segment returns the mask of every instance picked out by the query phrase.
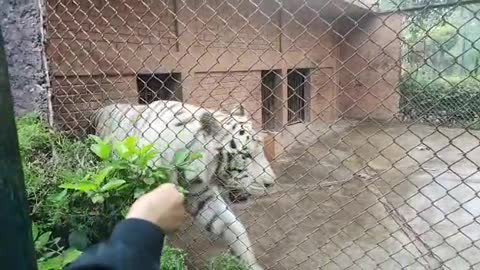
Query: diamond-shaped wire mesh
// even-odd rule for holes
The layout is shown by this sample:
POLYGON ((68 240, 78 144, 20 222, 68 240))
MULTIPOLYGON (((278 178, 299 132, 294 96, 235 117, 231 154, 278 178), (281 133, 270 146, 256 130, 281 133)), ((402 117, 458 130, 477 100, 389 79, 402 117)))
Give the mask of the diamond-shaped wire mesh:
MULTIPOLYGON (((93 112, 106 105, 124 103, 145 105, 157 101, 175 100, 196 106, 170 112, 137 114, 136 118, 149 117, 142 125, 151 125, 156 135, 148 137, 160 148, 168 145, 166 130, 156 130, 151 118, 191 128, 187 122, 179 124, 176 115, 196 113, 200 108, 228 112, 237 104, 243 104, 257 132, 265 134, 264 151, 276 175, 275 183, 264 196, 254 197, 247 203, 234 204, 230 206, 246 229, 233 239, 242 242, 247 234, 259 266, 269 269, 480 269, 480 225, 477 220, 480 214, 479 154, 480 62, 480 4, 475 2, 430 1, 270 0, 122 0, 47 0, 47 25, 53 116, 55 126, 81 137, 90 132, 93 112)), ((173 244, 186 249, 191 266, 194 270, 225 247, 212 241, 202 229, 215 226, 215 220, 208 220, 204 227, 187 226, 172 239, 173 244)), ((119 126, 125 134, 139 126, 119 126)), ((244 260, 248 251, 243 250, 238 256, 244 260)), ((226 237, 223 230, 216 238, 226 237)))

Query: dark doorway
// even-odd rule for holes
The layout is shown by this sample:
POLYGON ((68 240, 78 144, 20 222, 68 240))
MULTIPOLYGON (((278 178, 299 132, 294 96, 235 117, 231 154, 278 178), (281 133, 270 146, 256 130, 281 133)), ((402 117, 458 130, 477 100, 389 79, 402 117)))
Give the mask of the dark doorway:
POLYGON ((139 74, 137 77, 137 84, 139 95, 139 104, 148 104, 153 102, 157 100, 171 100, 182 101, 181 73, 156 73, 154 74, 139 74))
POLYGON ((288 112, 288 124, 294 124, 302 122, 306 122, 308 119, 308 108, 310 96, 309 87, 309 79, 310 69, 292 69, 288 71, 287 81, 288 87, 288 96, 287 100, 288 112))
POLYGON ((279 70, 266 70, 262 72, 262 85, 261 89, 262 99, 262 125, 263 129, 268 130, 274 130, 281 127, 281 82, 282 84, 281 71, 279 70))

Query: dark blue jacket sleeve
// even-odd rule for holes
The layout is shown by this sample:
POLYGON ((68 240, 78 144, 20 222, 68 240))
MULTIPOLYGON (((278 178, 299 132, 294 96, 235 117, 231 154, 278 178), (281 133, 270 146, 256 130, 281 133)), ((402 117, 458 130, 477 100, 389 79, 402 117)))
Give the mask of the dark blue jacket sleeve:
POLYGON ((156 270, 160 269, 160 257, 163 249, 164 235, 160 228, 149 222, 138 219, 126 219, 117 224, 109 240, 89 249, 66 269, 69 270, 92 270, 96 269, 109 270, 124 270, 137 269, 156 270))

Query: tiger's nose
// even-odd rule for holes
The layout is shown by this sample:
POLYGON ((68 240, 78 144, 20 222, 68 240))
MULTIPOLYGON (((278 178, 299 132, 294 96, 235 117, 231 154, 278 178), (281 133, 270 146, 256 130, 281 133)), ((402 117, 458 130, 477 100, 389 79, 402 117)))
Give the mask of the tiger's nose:
POLYGON ((273 184, 271 183, 265 183, 264 186, 265 188, 269 188, 273 186, 273 184))

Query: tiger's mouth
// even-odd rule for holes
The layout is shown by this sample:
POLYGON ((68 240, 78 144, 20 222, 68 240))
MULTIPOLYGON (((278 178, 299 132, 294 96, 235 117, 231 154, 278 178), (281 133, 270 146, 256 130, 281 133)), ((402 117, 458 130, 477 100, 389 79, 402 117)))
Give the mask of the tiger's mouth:
POLYGON ((251 196, 251 194, 245 191, 241 190, 231 190, 229 193, 229 198, 232 203, 240 203, 247 202, 251 196))

